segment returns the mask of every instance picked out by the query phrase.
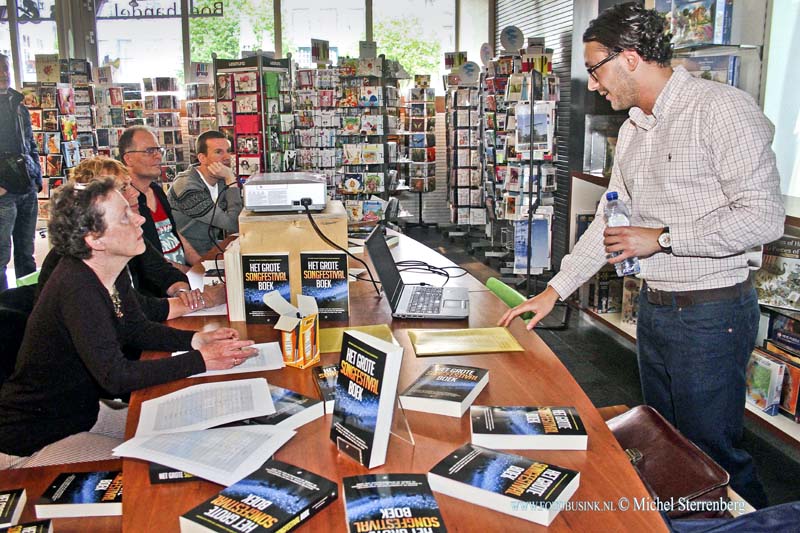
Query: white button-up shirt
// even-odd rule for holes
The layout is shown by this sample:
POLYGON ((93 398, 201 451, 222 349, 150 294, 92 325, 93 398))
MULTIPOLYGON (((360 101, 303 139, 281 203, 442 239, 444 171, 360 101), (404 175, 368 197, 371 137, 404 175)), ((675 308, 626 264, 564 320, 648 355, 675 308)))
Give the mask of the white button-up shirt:
MULTIPOLYGON (((748 94, 728 85, 693 77, 682 67, 677 67, 658 97, 650 116, 637 107, 629 109, 629 119, 620 127, 614 164, 608 191, 616 191, 631 213, 631 226, 670 228, 673 254, 659 253, 640 259, 642 277, 651 288, 668 291, 687 291, 730 286, 746 280, 749 272, 745 250, 778 239, 783 233, 784 209, 780 194, 780 181, 771 145, 774 128, 748 94)), ((594 220, 570 254, 563 259, 560 272, 549 282, 563 299, 584 283, 607 262, 603 243, 605 194, 594 220)))

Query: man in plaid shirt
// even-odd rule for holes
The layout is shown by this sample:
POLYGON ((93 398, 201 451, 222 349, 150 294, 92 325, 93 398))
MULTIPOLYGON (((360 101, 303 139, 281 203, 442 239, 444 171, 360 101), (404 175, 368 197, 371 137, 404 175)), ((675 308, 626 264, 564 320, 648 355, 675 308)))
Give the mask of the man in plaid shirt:
POLYGON ((682 66, 672 70, 670 36, 664 32, 664 17, 634 4, 620 4, 602 12, 583 34, 585 61, 589 75, 588 88, 604 96, 615 110, 629 109, 629 118, 620 129, 610 187, 631 210, 631 227, 605 228, 603 217, 606 200, 602 198, 594 220, 543 292, 506 313, 499 323, 506 325, 524 311, 536 313, 527 326, 530 330, 551 311, 558 298, 563 300, 607 263, 615 264, 630 257, 639 257, 643 283, 637 325, 637 351, 644 400, 731 473, 731 487, 757 508, 768 504, 750 455, 740 447, 745 399, 745 369, 755 343, 760 313, 755 292, 749 278, 748 250, 781 237, 785 213, 780 196, 780 182, 772 149, 773 127, 749 95, 725 84, 694 78, 682 66))

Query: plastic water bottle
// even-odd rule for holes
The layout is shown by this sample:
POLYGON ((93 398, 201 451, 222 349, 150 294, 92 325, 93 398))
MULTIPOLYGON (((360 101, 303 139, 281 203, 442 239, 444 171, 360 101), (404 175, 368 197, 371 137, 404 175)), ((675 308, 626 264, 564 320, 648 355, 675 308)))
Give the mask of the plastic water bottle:
MULTIPOLYGON (((622 227, 630 225, 629 213, 624 203, 618 199, 618 194, 615 190, 606 193, 607 202, 604 211, 607 227, 622 227)), ((640 270, 639 260, 636 256, 625 260, 614 265, 617 275, 621 277, 638 274, 640 270)), ((614 252, 610 254, 613 258, 623 252, 614 252)))

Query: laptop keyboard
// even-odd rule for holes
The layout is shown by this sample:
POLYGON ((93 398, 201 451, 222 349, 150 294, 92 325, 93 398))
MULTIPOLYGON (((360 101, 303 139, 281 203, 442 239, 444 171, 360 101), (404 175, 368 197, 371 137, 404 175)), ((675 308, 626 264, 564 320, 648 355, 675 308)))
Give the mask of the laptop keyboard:
POLYGON ((441 306, 443 288, 430 286, 416 286, 413 290, 408 308, 408 313, 421 314, 432 314, 439 313, 441 306))

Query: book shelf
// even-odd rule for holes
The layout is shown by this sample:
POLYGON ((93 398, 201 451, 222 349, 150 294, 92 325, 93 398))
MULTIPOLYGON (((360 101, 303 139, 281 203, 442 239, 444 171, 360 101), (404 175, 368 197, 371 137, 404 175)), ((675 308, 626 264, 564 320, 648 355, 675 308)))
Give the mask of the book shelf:
MULTIPOLYGON (((572 172, 572 184, 570 190, 570 220, 574 222, 578 214, 590 211, 595 212, 597 202, 604 192, 608 185, 608 178, 581 172, 572 172)), ((782 438, 786 438, 795 444, 800 443, 800 425, 780 414, 771 417, 750 404, 746 404, 748 416, 768 425, 770 429, 776 431, 782 438)), ((622 322, 620 313, 598 313, 591 309, 575 304, 583 311, 600 323, 616 332, 631 342, 635 344, 636 340, 636 326, 622 322)), ((575 234, 575 223, 570 225, 570 252, 576 241, 575 234)))

